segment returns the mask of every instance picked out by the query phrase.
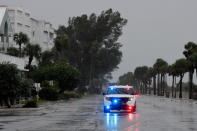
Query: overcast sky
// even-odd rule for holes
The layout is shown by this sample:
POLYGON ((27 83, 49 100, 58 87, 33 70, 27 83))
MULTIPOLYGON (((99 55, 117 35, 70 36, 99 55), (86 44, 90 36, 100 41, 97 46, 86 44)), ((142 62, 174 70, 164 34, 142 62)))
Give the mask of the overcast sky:
POLYGON ((29 10, 32 16, 40 19, 44 19, 49 21, 56 27, 61 24, 66 24, 69 17, 78 16, 85 13, 86 14, 94 13, 99 14, 102 10, 106 10, 110 8, 120 12, 124 18, 128 20, 128 24, 124 27, 123 34, 119 40, 123 45, 121 49, 123 53, 123 58, 118 70, 113 73, 114 79, 112 80, 116 81, 119 76, 129 71, 133 72, 137 65, 138 66, 146 65, 150 66, 154 63, 157 58, 162 58, 167 61, 170 65, 177 59, 183 57, 182 53, 184 49, 184 45, 189 41, 197 42, 197 0, 0 0, 0 4, 5 4, 9 6, 21 6, 29 10))

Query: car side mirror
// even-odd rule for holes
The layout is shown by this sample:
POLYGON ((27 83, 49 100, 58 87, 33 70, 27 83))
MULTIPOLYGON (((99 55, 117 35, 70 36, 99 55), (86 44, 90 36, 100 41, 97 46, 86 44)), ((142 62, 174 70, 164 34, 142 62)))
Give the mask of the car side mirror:
POLYGON ((103 96, 107 94, 103 92, 103 96))

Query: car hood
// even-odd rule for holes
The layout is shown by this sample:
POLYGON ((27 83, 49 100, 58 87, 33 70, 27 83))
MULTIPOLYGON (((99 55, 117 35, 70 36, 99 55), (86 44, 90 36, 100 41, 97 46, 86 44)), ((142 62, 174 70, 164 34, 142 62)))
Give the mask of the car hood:
POLYGON ((112 94, 108 95, 105 95, 105 97, 119 97, 117 98, 125 97, 123 98, 127 97, 128 98, 133 97, 133 95, 125 94, 112 94))

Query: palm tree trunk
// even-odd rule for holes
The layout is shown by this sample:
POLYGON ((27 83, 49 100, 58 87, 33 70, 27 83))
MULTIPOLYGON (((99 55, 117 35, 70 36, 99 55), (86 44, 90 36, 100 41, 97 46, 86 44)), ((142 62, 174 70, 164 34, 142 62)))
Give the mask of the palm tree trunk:
POLYGON ((180 79, 179 86, 180 86, 179 91, 179 98, 182 98, 182 83, 183 75, 180 75, 180 79))
POLYGON ((164 96, 164 92, 165 84, 165 74, 163 75, 162 88, 162 96, 164 96))
POLYGON ((165 77, 164 82, 164 87, 163 85, 164 89, 163 87, 163 94, 164 92, 163 96, 164 95, 166 91, 167 81, 167 75, 163 76, 165 77))
POLYGON ((173 81, 172 79, 172 89, 171 91, 172 95, 172 99, 174 95, 174 74, 172 77, 173 81))
POLYGON ((145 86, 145 94, 147 94, 147 89, 148 87, 146 83, 144 84, 145 86))
MULTIPOLYGON (((151 93, 151 82, 148 83, 149 89, 149 96, 151 93)), ((151 80, 150 79, 150 81, 151 81, 151 80)))
POLYGON ((192 99, 193 97, 193 71, 190 71, 189 74, 189 99, 192 99))
POLYGON ((154 95, 156 95, 156 76, 154 76, 153 79, 153 85, 154 95))
POLYGON ((163 75, 161 74, 160 87, 160 96, 162 96, 162 90, 163 86, 162 88, 163 82, 163 75))
MULTIPOLYGON (((33 60, 33 56, 29 56, 29 59, 27 69, 29 69, 29 72, 31 71, 31 64, 33 60)), ((29 77, 29 73, 28 74, 29 77)))
POLYGON ((160 78, 160 74, 158 74, 157 85, 157 94, 159 97, 159 84, 160 78))
POLYGON ((21 46, 21 44, 19 44, 19 49, 20 57, 22 57, 21 46))
POLYGON ((177 94, 176 86, 177 88, 176 80, 176 76, 175 78, 175 93, 174 98, 176 98, 176 92, 177 94))
POLYGON ((162 96, 164 96, 164 92, 165 84, 165 74, 163 75, 162 88, 162 96))

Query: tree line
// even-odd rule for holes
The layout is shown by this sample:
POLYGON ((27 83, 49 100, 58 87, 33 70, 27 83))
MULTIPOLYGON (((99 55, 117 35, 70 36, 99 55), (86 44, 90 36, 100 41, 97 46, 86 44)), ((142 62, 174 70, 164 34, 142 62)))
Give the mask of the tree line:
POLYGON ((165 95, 169 95, 169 92, 171 92, 171 97, 176 97, 177 93, 177 88, 176 88, 178 85, 179 94, 179 98, 182 98, 183 86, 182 88, 183 82, 183 78, 184 76, 188 71, 189 75, 189 82, 188 86, 189 90, 188 93, 189 99, 194 99, 192 98, 196 97, 197 90, 192 87, 194 86, 193 79, 194 74, 195 70, 197 76, 197 44, 193 42, 188 42, 184 47, 183 56, 184 54, 185 58, 181 58, 176 60, 173 64, 169 65, 166 61, 160 58, 158 58, 152 67, 144 66, 139 66, 135 68, 134 73, 133 72, 129 72, 119 77, 119 79, 118 83, 121 84, 125 84, 132 85, 140 92, 146 94, 151 94, 151 90, 153 93, 153 95, 163 96, 165 95), (167 79, 168 75, 172 77, 172 82, 171 89, 170 91, 166 88, 168 88, 167 79), (176 84, 176 78, 180 78, 178 84, 176 84))

